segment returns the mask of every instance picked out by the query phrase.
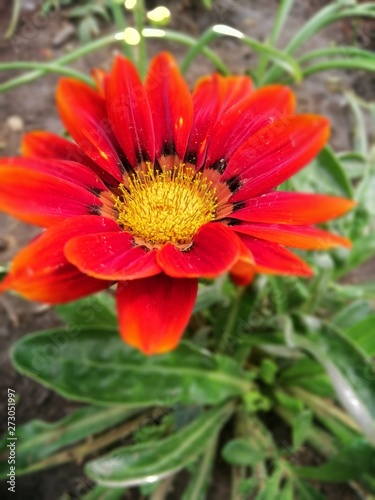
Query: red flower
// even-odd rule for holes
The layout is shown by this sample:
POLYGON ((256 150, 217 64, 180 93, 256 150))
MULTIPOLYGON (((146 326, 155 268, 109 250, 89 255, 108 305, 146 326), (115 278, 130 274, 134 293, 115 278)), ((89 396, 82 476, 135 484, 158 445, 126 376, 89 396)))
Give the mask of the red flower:
POLYGON ((238 284, 248 284, 255 272, 311 276, 311 270, 302 260, 285 248, 324 249, 340 245, 349 246, 348 240, 311 226, 344 213, 354 205, 351 201, 335 197, 274 191, 276 187, 312 160, 328 139, 329 125, 325 118, 312 115, 294 115, 294 95, 286 86, 274 85, 253 91, 250 78, 211 76, 201 80, 191 95, 172 57, 164 52, 153 59, 144 86, 132 64, 122 57, 117 57, 111 74, 96 71, 97 91, 78 81, 62 78, 57 91, 57 104, 62 119, 75 143, 46 132, 35 132, 25 135, 22 146, 23 158, 2 159, 0 167, 0 208, 21 220, 48 228, 16 256, 9 274, 1 285, 1 290, 13 289, 28 298, 53 304, 72 300, 106 288, 118 281, 117 302, 121 334, 125 341, 147 354, 162 353, 175 348, 187 323, 195 301, 198 277, 212 278, 228 271, 238 284))

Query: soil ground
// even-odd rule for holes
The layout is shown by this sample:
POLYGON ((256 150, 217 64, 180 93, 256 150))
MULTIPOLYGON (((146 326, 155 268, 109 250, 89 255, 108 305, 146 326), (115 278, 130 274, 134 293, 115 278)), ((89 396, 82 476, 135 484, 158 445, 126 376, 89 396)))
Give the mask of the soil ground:
MULTIPOLYGON (((35 418, 52 421, 62 418, 76 406, 30 380, 22 377, 13 369, 9 361, 8 352, 15 340, 27 333, 55 326, 60 323, 53 310, 41 305, 27 302, 18 297, 8 294, 0 297, 0 409, 1 413, 0 434, 5 430, 5 395, 8 387, 16 390, 20 398, 17 407, 17 426, 35 418)), ((18 155, 21 135, 26 131, 43 128, 60 134, 63 129, 55 108, 54 93, 57 76, 46 76, 40 80, 0 95, 0 151, 3 156, 18 155)), ((172 11, 173 28, 197 37, 207 27, 217 23, 224 23, 241 30, 260 40, 264 40, 270 31, 278 0, 216 0, 211 11, 203 10, 200 0, 186 1, 166 2, 172 11)), ((328 72, 308 79, 297 89, 299 111, 329 115, 333 124, 332 145, 337 151, 350 149, 351 127, 347 105, 341 93, 329 89, 341 87, 352 88, 365 98, 374 98, 374 77, 361 73, 328 72)), ((74 34, 63 43, 57 43, 57 37, 66 28, 66 20, 60 10, 51 15, 43 26, 34 20, 38 0, 24 0, 21 21, 12 41, 0 40, 0 61, 25 60, 47 61, 64 54, 76 47, 78 42, 74 34)), ((24 500, 53 500, 61 498, 78 498, 90 485, 84 477, 80 465, 72 464, 17 479, 17 492, 15 497, 24 500)), ((6 263, 39 231, 0 213, 0 263, 6 263)), ((249 47, 239 44, 236 40, 226 38, 212 44, 234 73, 241 73, 253 65, 257 59, 249 47)), ((305 23, 316 10, 328 2, 314 0, 297 0, 283 34, 281 43, 305 23)), ((309 44, 308 49, 350 42, 355 35, 350 22, 337 24, 325 30, 309 44)), ((229 486, 230 470, 219 460, 217 464, 209 496, 209 500, 227 500, 230 495, 229 486)), ((114 50, 110 48, 88 56, 73 66, 87 73, 93 66, 110 67, 114 50)), ((190 85, 200 76, 211 72, 214 68, 201 56, 196 61, 187 75, 190 85)), ((326 486, 322 489, 329 499, 354 499, 358 496, 347 487, 326 486)), ((165 49, 172 51, 178 59, 184 56, 185 48, 156 40, 149 43, 150 55, 165 49)), ((11 2, 1 2, 0 7, 0 34, 4 33, 10 17, 11 2)), ((363 24, 359 29, 367 49, 371 46, 373 27, 363 24)), ((179 500, 185 476, 182 473, 168 497, 169 500, 179 500)), ((308 449, 300 461, 313 464, 320 458, 308 449)), ((280 442, 289 440, 286 430, 276 422, 275 426, 279 425, 280 442)), ((0 486, 0 498, 7 498, 6 488, 0 486)), ((0 81, 4 81, 14 75, 0 73, 0 81)), ((374 267, 372 263, 365 271, 368 280, 369 270, 374 276, 374 267)), ((102 33, 114 30, 106 25, 102 33)))

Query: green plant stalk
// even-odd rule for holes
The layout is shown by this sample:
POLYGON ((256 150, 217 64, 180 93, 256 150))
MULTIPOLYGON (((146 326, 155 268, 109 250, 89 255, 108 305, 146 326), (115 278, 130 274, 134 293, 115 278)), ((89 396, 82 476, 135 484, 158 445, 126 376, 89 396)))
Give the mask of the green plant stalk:
POLYGON ((241 302, 243 296, 245 291, 246 287, 238 287, 236 296, 233 301, 232 307, 230 313, 219 345, 218 352, 225 352, 227 345, 229 339, 233 332, 236 322, 241 302))
MULTIPOLYGON (((308 433, 307 438, 307 442, 316 450, 320 453, 322 453, 325 457, 330 458, 334 456, 338 452, 338 448, 331 436, 326 432, 322 430, 315 425, 312 425, 308 433)), ((292 426, 296 417, 290 412, 284 408, 278 405, 274 407, 275 412, 290 426, 292 426)))
POLYGON ((328 71, 334 69, 356 69, 368 71, 373 72, 375 71, 375 65, 374 61, 369 58, 363 59, 355 59, 352 58, 348 59, 334 59, 318 63, 307 68, 302 70, 303 77, 305 78, 311 75, 319 72, 328 71))
POLYGON ((296 61, 286 54, 266 44, 260 42, 250 37, 246 36, 242 33, 227 26, 221 26, 221 31, 218 30, 219 26, 215 26, 206 30, 187 54, 181 66, 183 72, 186 72, 194 58, 201 52, 203 47, 207 46, 212 41, 222 36, 229 36, 237 38, 250 47, 261 54, 267 54, 278 66, 282 66, 286 72, 292 73, 295 81, 299 82, 302 78, 302 73, 296 61), (225 30, 229 30, 226 34, 225 30))
POLYGON ((245 479, 245 467, 232 465, 231 468, 231 500, 242 500, 242 496, 240 492, 240 486, 241 482, 245 479))
MULTIPOLYGON (((44 72, 48 73, 56 73, 62 75, 69 76, 79 80, 91 86, 95 86, 94 85, 93 79, 82 73, 74 69, 63 66, 58 65, 49 63, 45 63, 22 61, 15 62, 0 63, 0 71, 29 69, 45 71, 44 72)), ((0 86, 1 91, 5 84, 1 85, 0 86)))
POLYGON ((316 59, 324 57, 333 57, 340 56, 344 57, 348 59, 352 57, 353 58, 359 56, 361 59, 366 58, 373 61, 373 52, 358 48, 354 46, 338 46, 336 47, 328 47, 321 49, 315 50, 303 55, 297 59, 298 63, 301 64, 316 59))
MULTIPOLYGON (((291 55, 316 33, 322 29, 325 26, 343 17, 343 12, 339 13, 340 9, 346 6, 353 5, 353 1, 343 0, 338 1, 330 4, 319 10, 295 35, 289 43, 284 49, 287 54, 291 55)), ((273 66, 265 75, 262 81, 262 85, 268 84, 280 80, 280 71, 278 67, 273 66)))
POLYGON ((335 406, 329 401, 325 399, 325 400, 308 392, 298 387, 292 387, 288 389, 296 396, 304 401, 311 409, 319 415, 334 418, 355 431, 360 433, 362 431, 357 424, 344 412, 339 408, 335 406))
POLYGON ((218 437, 216 435, 207 448, 200 462, 197 474, 195 478, 194 484, 189 496, 186 500, 195 500, 199 498, 201 493, 204 489, 212 469, 216 451, 217 447, 218 437))
MULTIPOLYGON (((74 61, 88 54, 96 51, 119 41, 115 38, 115 34, 111 34, 88 43, 78 48, 72 52, 55 60, 51 64, 55 66, 61 66, 74 61)), ((38 69, 7 81, 0 85, 0 93, 16 87, 36 80, 41 77, 46 73, 45 69, 38 69)))
POLYGON ((138 70, 140 75, 142 79, 145 77, 147 69, 147 49, 143 32, 144 24, 144 17, 145 11, 144 4, 144 0, 137 0, 134 9, 134 14, 136 26, 140 39, 138 46, 138 70))
POLYGON ((4 39, 10 39, 13 35, 16 29, 19 19, 21 10, 22 0, 13 0, 13 4, 11 18, 8 28, 4 36, 4 39))
MULTIPOLYGON (((355 124, 356 122, 354 133, 355 150, 366 158, 368 157, 369 147, 367 137, 367 129, 362 111, 361 111, 359 103, 355 96, 352 92, 344 92, 355 118, 355 124)), ((375 69, 375 64, 373 60, 372 62, 373 72, 375 69)))
MULTIPOLYGON (((197 41, 196 39, 188 35, 177 32, 172 30, 168 30, 152 28, 145 28, 143 31, 144 36, 147 38, 164 38, 169 41, 175 42, 185 46, 192 47, 196 45, 197 41)), ((215 66, 222 74, 230 76, 231 72, 227 66, 223 62, 212 50, 207 47, 202 47, 202 52, 206 57, 212 61, 215 66)))
MULTIPOLYGON (((275 20, 272 29, 271 34, 268 40, 269 45, 275 47, 279 38, 280 34, 287 19, 291 8, 293 7, 294 0, 281 0, 278 8, 276 14, 275 20)), ((266 69, 268 62, 268 58, 264 53, 260 57, 258 67, 256 71, 257 79, 260 80, 263 76, 264 72, 266 69)))
MULTIPOLYGON (((122 3, 121 5, 115 0, 111 0, 110 5, 112 12, 113 18, 117 27, 120 31, 124 31, 127 26, 126 19, 124 13, 122 3)), ((130 45, 124 42, 123 47, 123 51, 127 58, 134 62, 134 55, 130 45)))
MULTIPOLYGON (((96 51, 112 44, 120 42, 116 37, 117 33, 106 36, 91 42, 62 57, 55 60, 51 64, 57 67, 74 61, 88 54, 96 51)), ((188 46, 192 46, 196 43, 195 39, 186 35, 182 35, 176 32, 165 30, 157 30, 148 28, 144 30, 144 36, 151 38, 162 38, 188 46)), ((0 85, 0 93, 34 81, 38 79, 48 72, 46 69, 37 69, 7 81, 0 85)), ((216 54, 206 47, 202 52, 207 58, 211 60, 218 70, 225 75, 229 75, 230 71, 216 54)))

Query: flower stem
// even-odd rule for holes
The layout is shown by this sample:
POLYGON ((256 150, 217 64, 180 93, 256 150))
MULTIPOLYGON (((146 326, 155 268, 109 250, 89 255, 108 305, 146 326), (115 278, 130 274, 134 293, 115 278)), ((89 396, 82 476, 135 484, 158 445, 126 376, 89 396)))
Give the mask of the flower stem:
MULTIPOLYGON (((68 54, 55 60, 51 65, 56 67, 64 65, 74 61, 90 53, 117 42, 115 34, 111 34, 88 43, 80 47, 68 54)), ((46 69, 37 69, 7 81, 0 85, 0 93, 16 87, 36 80, 48 72, 46 69)))
MULTIPOLYGON (((82 81, 86 83, 91 86, 93 86, 93 80, 85 74, 78 71, 74 69, 59 65, 55 64, 24 61, 18 61, 12 62, 0 63, 0 71, 15 70, 27 69, 40 70, 47 73, 57 73, 63 75, 72 77, 82 81)), ((10 82, 6 82, 0 86, 0 91, 4 91, 12 87, 7 87, 7 83, 10 82)))
POLYGON ((236 323, 241 302, 243 296, 246 289, 246 287, 238 287, 236 296, 233 302, 232 307, 219 345, 218 352, 225 352, 228 346, 228 341, 229 341, 236 323))
MULTIPOLYGON (((112 11, 113 18, 115 22, 116 26, 120 31, 124 31, 126 29, 127 25, 126 19, 124 13, 122 4, 118 3, 119 2, 115 0, 111 0, 110 7, 112 11)), ((123 51, 127 58, 134 61, 134 55, 132 50, 129 44, 125 43, 123 45, 123 51)))
POLYGON ((138 46, 139 50, 138 61, 138 70, 140 75, 142 79, 145 77, 147 68, 147 49, 146 44, 145 37, 143 33, 144 23, 144 15, 145 11, 144 4, 144 0, 137 0, 134 9, 134 14, 137 30, 140 36, 140 40, 138 46))

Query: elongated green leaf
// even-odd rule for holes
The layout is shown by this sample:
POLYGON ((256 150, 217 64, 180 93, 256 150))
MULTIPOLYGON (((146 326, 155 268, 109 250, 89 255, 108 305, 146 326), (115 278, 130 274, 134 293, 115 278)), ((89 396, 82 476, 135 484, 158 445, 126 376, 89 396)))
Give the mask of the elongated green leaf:
POLYGON ((123 500, 125 491, 124 488, 108 488, 101 486, 96 486, 88 493, 83 496, 81 500, 123 500))
POLYGON ((357 238, 353 243, 353 247, 343 267, 338 269, 336 273, 336 278, 340 277, 346 274, 375 255, 375 232, 372 232, 364 236, 357 238))
POLYGON ((269 500, 279 498, 279 487, 283 474, 283 470, 280 464, 276 464, 275 469, 272 474, 268 479, 263 490, 256 496, 256 500, 269 500))
POLYGON ((246 35, 238 30, 228 26, 219 24, 210 28, 199 38, 194 46, 190 49, 181 66, 182 73, 186 71, 193 60, 212 41, 221 36, 225 36, 237 38, 257 52, 258 54, 266 56, 275 63, 276 66, 280 67, 289 74, 291 75, 296 82, 300 82, 302 78, 302 73, 300 68, 295 59, 286 53, 246 35))
POLYGON ((291 387, 295 386, 304 388, 312 392, 321 396, 333 396, 334 392, 329 379, 321 365, 311 358, 303 357, 302 359, 296 360, 291 365, 282 372, 280 379, 284 387, 291 387))
MULTIPOLYGON (((39 420, 35 420, 17 428, 17 475, 27 473, 30 466, 35 466, 35 463, 47 457, 60 449, 107 429, 125 420, 135 412, 126 412, 122 407, 108 408, 99 408, 89 407, 87 408, 80 408, 61 420, 54 423, 49 423, 39 420)), ((9 466, 5 460, 4 462, 0 462, 0 478, 4 478, 9 470, 9 466)), ((5 453, 7 442, 5 437, 0 443, 0 453, 5 453)))
POLYGON ((103 292, 85 298, 80 300, 61 305, 56 306, 56 310, 59 316, 69 325, 89 327, 90 326, 100 327, 100 326, 117 328, 117 320, 114 297, 108 293, 103 292))
POLYGON ((89 477, 102 485, 109 486, 123 486, 136 485, 154 482, 181 469, 201 455, 214 437, 219 433, 221 428, 234 409, 231 404, 210 410, 179 431, 164 439, 153 443, 147 443, 120 448, 105 456, 90 462, 86 465, 85 470, 89 477))
POLYGON ((160 356, 148 357, 123 343, 116 331, 102 328, 82 328, 78 331, 66 329, 57 329, 38 332, 23 338, 16 343, 11 354, 14 365, 18 370, 70 399, 89 402, 100 405, 122 405, 129 408, 158 405, 191 404, 216 404, 232 396, 238 395, 249 390, 249 385, 241 368, 232 360, 224 356, 215 356, 188 343, 182 343, 176 351, 160 356))
POLYGON ((375 283, 371 282, 363 283, 359 285, 343 285, 335 283, 331 283, 331 289, 336 293, 342 298, 347 299, 375 299, 375 283))
POLYGON ((225 445, 222 451, 222 455, 225 461, 226 461, 230 464, 246 466, 252 466, 258 463, 263 461, 267 458, 267 454, 265 449, 261 447, 253 445, 249 440, 241 438, 237 438, 230 441, 225 445))
POLYGON ((345 331, 363 320, 370 314, 374 311, 374 309, 369 300, 358 300, 349 304, 344 308, 339 311, 332 319, 332 323, 342 330, 345 331))
POLYGON ((330 378, 340 402, 348 412, 356 421, 370 441, 375 444, 375 370, 373 362, 342 332, 332 325, 322 324, 320 328, 315 331, 310 331, 307 336, 294 335, 294 341, 299 345, 307 349, 325 368, 330 378))
POLYGON ((353 195, 353 191, 348 177, 340 161, 332 149, 328 146, 325 146, 317 158, 318 167, 324 171, 328 175, 332 182, 342 194, 351 198, 353 195))
POLYGON ((360 480, 366 472, 371 476, 375 476, 375 449, 362 439, 360 439, 351 443, 348 447, 341 449, 337 455, 326 463, 317 467, 301 467, 296 469, 300 478, 332 482, 347 482, 351 480, 360 480))
POLYGON ((207 285, 199 284, 197 297, 196 302, 194 308, 194 313, 198 312, 218 303, 224 303, 228 301, 228 298, 224 292, 222 286, 218 286, 218 279, 213 284, 207 285))
POLYGON ((307 438, 310 432, 313 416, 312 412, 308 409, 304 409, 303 411, 299 413, 293 423, 292 428, 292 437, 293 449, 297 450, 303 445, 307 438))
POLYGON ((214 465, 216 448, 218 440, 216 436, 209 445, 208 445, 204 454, 198 463, 194 464, 189 483, 183 494, 182 500, 205 500, 207 496, 207 492, 209 488, 211 480, 211 472, 214 465))
POLYGON ((375 314, 373 314, 368 316, 361 321, 353 325, 349 328, 344 331, 356 344, 358 344, 367 355, 374 356, 375 354, 375 314))

